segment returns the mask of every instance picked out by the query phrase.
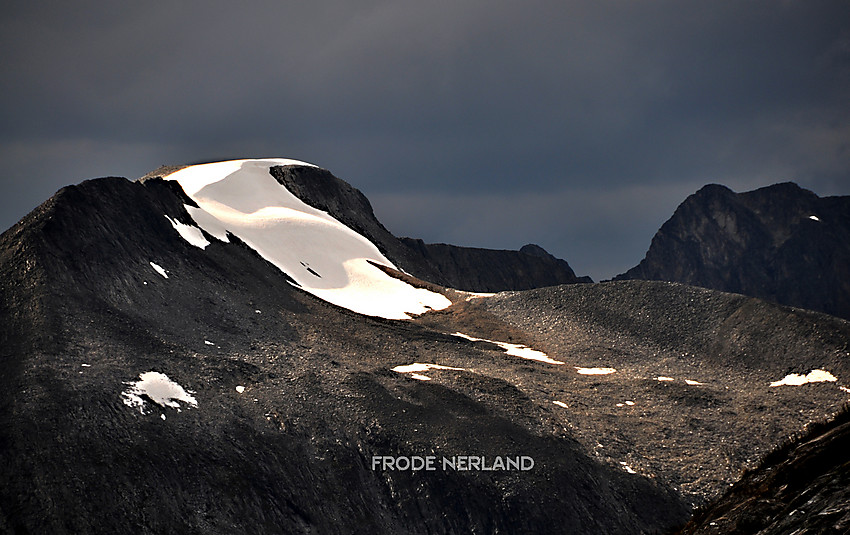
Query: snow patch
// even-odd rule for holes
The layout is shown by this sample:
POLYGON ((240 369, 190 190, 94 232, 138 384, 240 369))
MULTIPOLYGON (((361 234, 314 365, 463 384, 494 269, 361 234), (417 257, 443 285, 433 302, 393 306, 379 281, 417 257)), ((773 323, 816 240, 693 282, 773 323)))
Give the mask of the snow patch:
POLYGON ((508 355, 516 356, 524 359, 533 360, 550 364, 560 365, 564 364, 564 362, 553 359, 543 352, 532 349, 524 345, 496 341, 485 339, 477 338, 458 332, 452 334, 459 337, 472 341, 482 341, 495 344, 505 350, 508 355))
POLYGON ((166 217, 181 237, 193 246, 203 249, 211 243, 204 237, 202 232, 198 227, 191 225, 187 225, 172 219, 167 214, 166 217))
POLYGON ((568 408, 568 406, 566 403, 559 401, 553 401, 552 403, 559 406, 564 408, 568 408))
POLYGON ((157 264, 151 261, 149 263, 154 270, 162 276, 167 279, 168 277, 166 270, 157 264))
POLYGON ((180 408, 182 402, 193 407, 197 407, 197 400, 190 394, 195 392, 185 390, 178 384, 170 380, 165 374, 151 371, 140 374, 140 381, 124 383, 130 386, 121 395, 123 403, 129 407, 138 408, 143 415, 146 400, 142 396, 162 407, 180 408))
POLYGON ((626 462, 620 462, 620 463, 626 472, 630 474, 636 474, 637 472, 627 465, 626 462))
POLYGON ((465 368, 452 367, 426 363, 412 363, 414 364, 396 366, 391 370, 400 373, 404 373, 425 372, 432 369, 454 370, 461 371, 465 371, 465 368))
POLYGON ((685 381, 687 385, 695 386, 699 385, 703 385, 704 383, 692 380, 686 379, 685 381))
POLYGON ((411 373, 410 377, 422 381, 430 381, 431 378, 416 372, 426 372, 432 369, 466 371, 464 368, 452 367, 426 363, 412 363, 414 364, 396 366, 391 370, 400 373, 411 373))
POLYGON ((837 378, 829 372, 819 369, 814 369, 808 375, 794 374, 789 374, 781 380, 770 383, 770 387, 787 386, 798 386, 809 383, 822 382, 833 382, 837 381, 837 378))
POLYGON ((578 374, 585 375, 605 375, 615 373, 617 369, 611 368, 593 368, 575 367, 578 374))
POLYGON ((815 215, 811 215, 810 214, 809 219, 820 222, 821 220, 815 215))
POLYGON ((242 393, 244 393, 245 389, 245 387, 241 385, 235 387, 236 391, 241 394, 242 393))
POLYGON ((204 343, 207 345, 214 346, 215 344, 215 343, 208 340, 204 340, 204 343))
POLYGON ((185 207, 195 222, 207 233, 223 241, 228 241, 228 232, 236 236, 287 275, 302 289, 326 301, 362 314, 390 319, 409 319, 413 315, 446 308, 452 303, 443 295, 413 286, 390 276, 369 262, 397 269, 371 242, 325 212, 308 206, 275 180, 270 173, 270 167, 288 165, 313 165, 289 159, 258 159, 254 160, 238 160, 189 166, 164 178, 178 181, 186 193, 199 207, 185 207), (304 269, 309 264, 311 271, 304 269))
POLYGON ((665 382, 674 381, 674 378, 665 376, 660 376, 656 377, 656 380, 659 381, 665 382))

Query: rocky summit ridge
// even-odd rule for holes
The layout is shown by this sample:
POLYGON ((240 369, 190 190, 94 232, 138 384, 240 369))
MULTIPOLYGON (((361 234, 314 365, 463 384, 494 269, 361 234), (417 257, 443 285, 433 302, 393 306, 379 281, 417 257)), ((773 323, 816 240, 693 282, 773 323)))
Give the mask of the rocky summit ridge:
POLYGON ((758 297, 787 305, 815 310, 850 319, 850 196, 822 197, 789 181, 743 193, 736 193, 721 185, 707 185, 686 199, 655 235, 645 258, 636 266, 614 280, 640 279, 677 282, 758 297))

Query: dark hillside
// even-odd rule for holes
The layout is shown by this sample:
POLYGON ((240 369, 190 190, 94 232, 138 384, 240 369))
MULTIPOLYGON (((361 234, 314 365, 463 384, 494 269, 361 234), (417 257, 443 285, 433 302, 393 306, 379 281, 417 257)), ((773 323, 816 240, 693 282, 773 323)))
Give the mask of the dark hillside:
POLYGON ((687 512, 680 496, 649 478, 631 475, 592 456, 513 380, 515 362, 511 357, 485 375, 476 371, 477 364, 494 364, 490 349, 410 323, 369 318, 327 304, 293 287, 283 274, 242 244, 212 241, 205 251, 186 243, 165 217, 190 223, 182 204, 187 200, 167 182, 152 179, 140 184, 110 177, 67 188, 2 237, 3 299, 2 338, 19 342, 4 348, 4 387, 0 395, 0 460, 4 475, 0 488, 0 529, 15 533, 283 533, 425 533, 490 532, 580 533, 656 531, 683 521, 687 512), (372 456, 528 456, 534 459, 533 471, 416 471, 372 470, 372 456), (197 402, 172 408, 142 397, 141 406, 127 406, 127 390, 147 372, 157 372, 186 389, 197 402), (432 373, 433 381, 423 382, 391 369, 414 362, 440 363, 465 369, 432 373), (45 307, 45 314, 20 311, 33 302, 45 307), (29 264, 38 276, 12 276, 29 264))
POLYGON ((830 422, 811 426, 810 431, 770 454, 757 469, 749 472, 719 499, 698 512, 687 526, 677 533, 683 535, 721 533, 759 534, 812 533, 850 533, 850 411, 845 410, 830 422))

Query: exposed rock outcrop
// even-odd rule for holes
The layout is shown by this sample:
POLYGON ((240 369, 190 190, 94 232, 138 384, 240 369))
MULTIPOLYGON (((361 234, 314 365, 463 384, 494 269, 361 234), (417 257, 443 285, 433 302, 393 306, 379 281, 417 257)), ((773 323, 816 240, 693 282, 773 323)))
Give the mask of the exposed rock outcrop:
POLYGON ((614 280, 639 279, 678 282, 763 298, 782 304, 815 310, 850 319, 850 197, 821 197, 790 182, 775 185, 744 193, 736 193, 721 185, 707 185, 686 199, 655 235, 644 260, 614 280))

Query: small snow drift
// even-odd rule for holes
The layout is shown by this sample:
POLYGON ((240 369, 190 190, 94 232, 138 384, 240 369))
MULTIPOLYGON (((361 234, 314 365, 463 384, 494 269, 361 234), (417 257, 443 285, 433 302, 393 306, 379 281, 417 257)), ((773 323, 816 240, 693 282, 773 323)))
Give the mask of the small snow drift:
POLYGON ((787 386, 798 386, 809 383, 822 382, 833 382, 837 381, 837 378, 829 372, 819 369, 815 369, 806 375, 798 374, 789 374, 781 380, 770 383, 770 387, 787 386))
POLYGON ((392 371, 405 374, 409 373, 412 378, 423 381, 427 381, 431 380, 429 377, 416 372, 426 372, 432 369, 448 370, 467 371, 463 368, 453 367, 427 363, 414 363, 409 365, 402 365, 392 368, 392 371))
POLYGON ((192 225, 187 225, 172 219, 166 215, 166 218, 183 239, 192 245, 201 249, 205 249, 210 243, 203 235, 202 231, 199 228, 192 225))
POLYGON ((390 319, 406 319, 430 310, 444 309, 452 303, 447 298, 434 292, 418 288, 387 275, 371 263, 397 268, 367 239, 324 212, 308 206, 275 180, 269 172, 273 166, 312 165, 282 158, 229 161, 189 166, 164 177, 179 182, 187 195, 200 207, 185 207, 201 229, 220 240, 227 241, 227 232, 233 234, 290 277, 304 290, 326 301, 362 314, 390 319))
POLYGON ((480 341, 492 343, 499 346, 509 355, 531 360, 557 365, 561 365, 565 363, 551 358, 545 353, 520 344, 515 344, 474 337, 458 332, 452 334, 459 337, 475 342, 480 341))
POLYGON ((616 372, 616 369, 607 367, 600 367, 590 368, 580 367, 576 367, 577 373, 581 375, 606 375, 611 374, 616 372))
POLYGON ((130 387, 120 395, 124 404, 130 407, 138 408, 144 415, 145 397, 162 407, 181 408, 180 401, 193 407, 197 407, 197 400, 180 385, 170 380, 165 374, 153 371, 140 374, 139 381, 127 383, 130 387))
POLYGON ((167 279, 168 277, 166 270, 157 264, 151 261, 149 263, 152 268, 163 277, 167 279))

